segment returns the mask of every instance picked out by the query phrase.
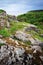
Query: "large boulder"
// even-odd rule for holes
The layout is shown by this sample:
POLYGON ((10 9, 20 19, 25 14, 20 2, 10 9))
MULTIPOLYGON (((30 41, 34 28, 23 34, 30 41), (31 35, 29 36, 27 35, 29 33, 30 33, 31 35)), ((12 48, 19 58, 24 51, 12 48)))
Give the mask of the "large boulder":
POLYGON ((39 51, 41 54, 42 52, 42 50, 40 46, 32 46, 33 51, 34 50, 36 50, 32 53, 36 53, 35 51, 39 51))
MULTIPOLYGON (((35 63, 39 57, 37 59, 36 57, 35 55, 36 55, 38 54, 36 53, 40 53, 38 52, 33 54, 35 54, 33 57, 33 55, 28 53, 27 53, 23 47, 21 47, 17 46, 17 47, 9 45, 5 44, 7 45, 1 46, 0 53, 0 65, 20 65, 18 64, 23 65, 23 64, 26 65, 24 64, 28 65, 32 65, 32 64, 33 63, 33 65, 36 64, 37 63, 35 63), (33 58, 35 58, 36 60, 34 60, 34 62, 33 61, 33 58)), ((43 56, 41 56, 41 60, 43 57, 43 56)), ((39 64, 39 59, 38 62, 39 64)), ((40 48, 39 47, 39 49, 40 49, 40 48)))
POLYGON ((43 42, 42 42, 38 45, 41 46, 43 49, 43 42))
POLYGON ((29 34, 27 34, 21 31, 17 31, 15 35, 16 38, 25 42, 25 41, 29 41, 29 37, 31 37, 31 35, 29 34))
POLYGON ((10 25, 8 21, 7 13, 6 12, 2 12, 4 13, 0 14, 0 28, 3 27, 10 27, 10 25))
POLYGON ((25 51, 23 48, 15 48, 15 52, 16 54, 21 56, 25 51))
POLYGON ((37 28, 37 26, 30 24, 28 24, 28 26, 24 28, 24 31, 28 31, 26 32, 33 30, 37 32, 40 30, 37 28))

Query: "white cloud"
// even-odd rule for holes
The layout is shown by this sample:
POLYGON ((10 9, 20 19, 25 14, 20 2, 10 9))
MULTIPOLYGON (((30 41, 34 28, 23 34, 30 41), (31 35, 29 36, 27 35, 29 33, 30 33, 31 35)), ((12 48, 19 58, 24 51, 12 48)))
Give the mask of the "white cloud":
MULTIPOLYGON (((34 1, 30 0, 2 0, 4 1, 1 0, 0 3, 0 9, 4 9, 8 14, 14 15, 18 15, 26 12, 33 9, 39 9, 37 8, 41 9, 40 8, 38 5, 40 5, 40 2, 39 0, 32 0, 34 1), (39 3, 39 4, 38 4, 38 3, 39 3)), ((41 0, 41 2, 42 2, 42 1, 41 0)))
POLYGON ((15 15, 13 14, 17 15, 25 12, 26 5, 24 4, 9 4, 8 6, 8 4, 4 7, 1 8, 5 10, 6 10, 8 14, 10 14, 15 15))

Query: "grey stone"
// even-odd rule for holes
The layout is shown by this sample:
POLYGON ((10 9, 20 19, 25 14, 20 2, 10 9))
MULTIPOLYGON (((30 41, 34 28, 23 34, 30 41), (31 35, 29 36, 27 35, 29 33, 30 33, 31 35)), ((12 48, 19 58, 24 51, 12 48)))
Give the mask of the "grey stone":
POLYGON ((29 41, 29 37, 31 37, 31 35, 25 33, 20 31, 17 31, 15 35, 16 38, 23 41, 29 41))

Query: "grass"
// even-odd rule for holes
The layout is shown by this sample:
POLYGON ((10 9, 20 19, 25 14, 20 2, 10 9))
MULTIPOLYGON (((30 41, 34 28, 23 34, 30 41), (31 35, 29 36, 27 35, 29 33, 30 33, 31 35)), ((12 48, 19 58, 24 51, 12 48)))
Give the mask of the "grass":
POLYGON ((31 45, 31 43, 32 42, 28 41, 23 42, 27 45, 31 45))
POLYGON ((4 37, 9 37, 10 35, 10 34, 6 28, 1 30, 0 31, 0 35, 2 35, 4 37))
MULTIPOLYGON (((11 28, 10 26, 9 30, 6 28, 5 28, 1 30, 0 31, 0 35, 2 35, 4 37, 8 37, 13 34, 15 34, 15 32, 19 30, 22 31, 24 28, 25 27, 30 23, 22 22, 17 22, 13 21, 15 22, 10 22, 11 28)), ((39 39, 39 40, 43 41, 43 38, 39 35, 42 34, 43 34, 43 29, 39 28, 39 27, 37 28, 41 30, 38 32, 38 33, 32 30, 28 32, 26 31, 28 34, 32 34, 32 37, 35 38, 39 39)), ((30 44, 30 42, 26 42, 26 44, 30 44)))
POLYGON ((23 30, 23 28, 27 25, 29 24, 25 22, 10 22, 11 28, 10 26, 9 30, 6 28, 0 30, 0 35, 2 35, 4 37, 8 37, 13 34, 15 34, 15 32, 19 30, 23 30))
POLYGON ((18 21, 24 21, 38 26, 43 29, 43 10, 33 10, 35 11, 30 11, 24 14, 20 15, 17 16, 18 21))
POLYGON ((23 28, 27 25, 29 24, 25 22, 14 22, 12 23, 11 21, 10 25, 11 24, 10 32, 13 33, 14 33, 19 30, 23 30, 23 28))
POLYGON ((35 39, 36 38, 42 41, 43 41, 43 39, 40 35, 40 34, 32 30, 26 33, 31 34, 33 35, 31 36, 35 39))
POLYGON ((4 44, 0 43, 0 46, 6 45, 3 43, 4 44))

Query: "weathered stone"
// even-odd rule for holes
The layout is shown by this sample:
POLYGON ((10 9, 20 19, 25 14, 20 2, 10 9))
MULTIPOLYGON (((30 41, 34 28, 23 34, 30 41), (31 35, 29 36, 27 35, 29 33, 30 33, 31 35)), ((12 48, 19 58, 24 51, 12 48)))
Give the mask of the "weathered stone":
POLYGON ((37 32, 38 31, 39 31, 35 25, 29 24, 28 26, 24 28, 24 31, 28 31, 33 30, 37 32))
POLYGON ((0 43, 2 43, 2 44, 7 42, 5 41, 1 39, 0 38, 0 43))
POLYGON ((0 34, 0 38, 3 38, 2 34, 1 36, 0 34))
POLYGON ((42 50, 40 46, 32 46, 32 49, 37 51, 42 52, 42 50))
POLYGON ((25 42, 25 41, 29 41, 29 37, 31 37, 31 35, 25 33, 20 31, 17 31, 15 35, 16 38, 25 42))
POLYGON ((16 16, 8 15, 8 22, 17 21, 18 22, 16 18, 16 16))
MULTIPOLYGON (((18 43, 18 41, 14 41, 14 39, 11 38, 9 38, 8 42, 9 40, 12 41, 12 44, 13 44, 13 42, 15 42, 16 46, 14 46, 13 45, 12 46, 10 44, 9 45, 6 43, 6 45, 3 46, 1 46, 1 48, 0 48, 0 65, 19 65, 20 64, 20 65, 23 65, 24 64, 24 65, 26 64, 26 65, 32 65, 33 64, 33 65, 36 64, 37 65, 37 63, 39 63, 40 60, 41 64, 43 65, 42 63, 42 58, 43 58, 43 56, 42 56, 42 51, 40 46, 32 46, 30 47, 24 44, 24 46, 22 45, 22 43, 18 43), (20 44, 19 46, 18 44, 20 44), (35 57, 35 60, 34 60, 35 57), (36 58, 36 57, 38 57, 36 58), (39 59, 39 60, 38 60, 39 59), (41 60, 40 59, 41 59, 41 60)), ((5 39, 6 40, 6 39, 5 39)))
POLYGON ((43 34, 40 34, 41 37, 43 37, 43 34))

